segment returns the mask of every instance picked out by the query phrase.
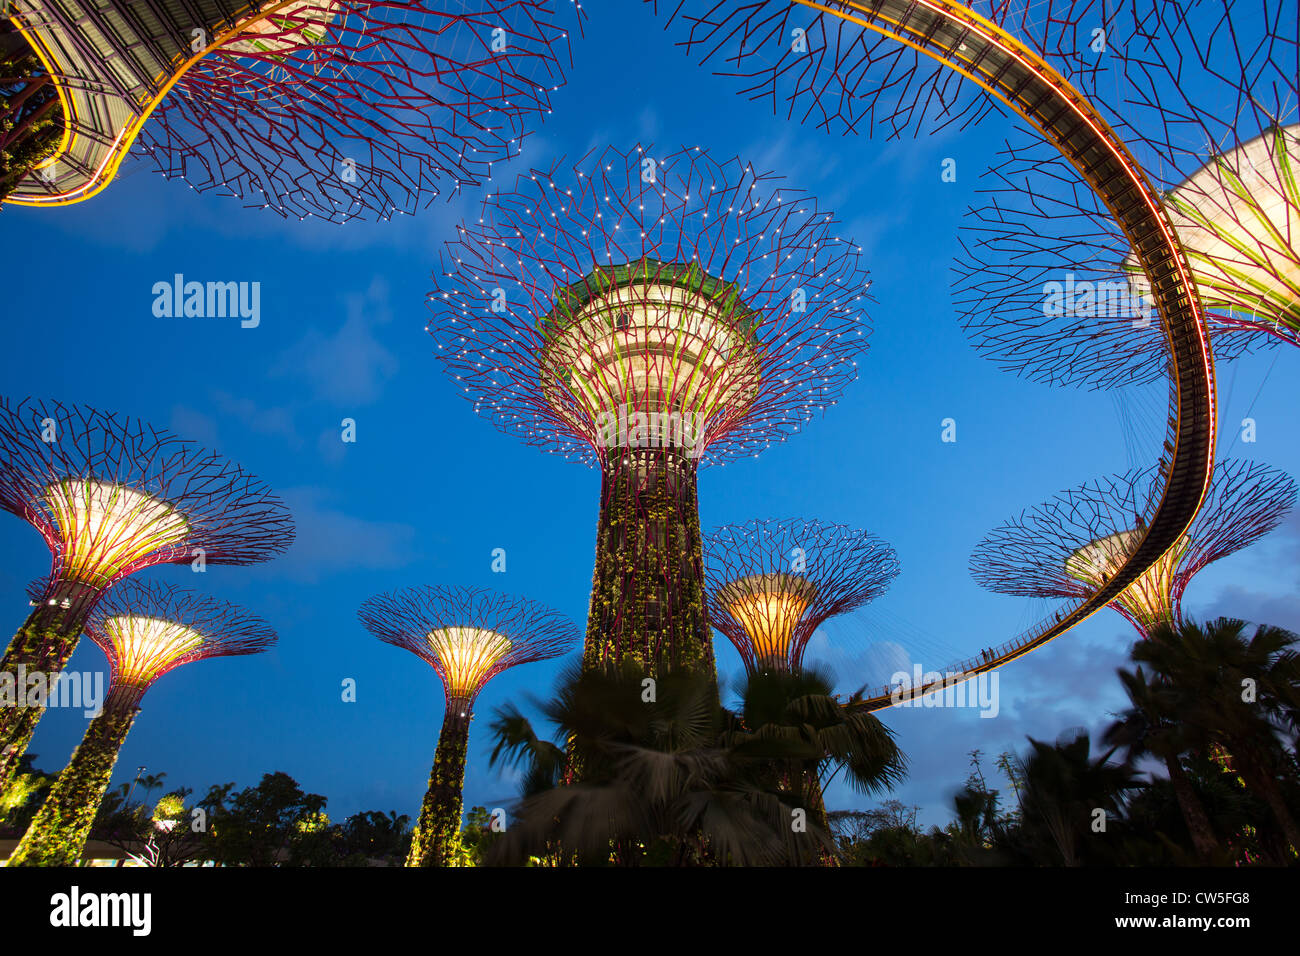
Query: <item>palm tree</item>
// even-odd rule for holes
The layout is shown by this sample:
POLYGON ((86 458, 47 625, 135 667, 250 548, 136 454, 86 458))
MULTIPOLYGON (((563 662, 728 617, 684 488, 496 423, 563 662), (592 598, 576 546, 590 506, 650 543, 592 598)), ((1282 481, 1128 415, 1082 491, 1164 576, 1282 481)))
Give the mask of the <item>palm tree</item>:
POLYGON ((1179 720, 1175 695, 1167 685, 1149 682, 1140 665, 1135 671, 1117 670, 1131 704, 1107 730, 1103 739, 1109 744, 1123 749, 1130 766, 1149 756, 1162 760, 1191 838, 1197 857, 1204 863, 1217 862, 1223 854, 1202 801, 1183 767, 1181 757, 1192 748, 1184 724, 1179 720))
POLYGON ((853 790, 867 795, 887 791, 905 775, 905 760, 888 728, 862 706, 861 690, 844 703, 833 696, 830 675, 813 667, 794 672, 775 671, 752 674, 738 692, 741 699, 739 726, 726 736, 726 744, 738 753, 769 766, 779 789, 789 793, 798 804, 809 808, 819 828, 829 829, 822 790, 842 771, 853 790))
POLYGON ((1251 638, 1245 637, 1246 622, 1221 617, 1204 625, 1189 621, 1177 627, 1164 626, 1153 631, 1150 639, 1134 647, 1132 660, 1146 664, 1170 686, 1172 712, 1177 714, 1193 746, 1209 754, 1217 745, 1228 752, 1244 781, 1267 805, 1291 848, 1300 852, 1300 829, 1285 799, 1279 777, 1285 777, 1291 762, 1282 741, 1288 732, 1294 732, 1300 707, 1300 659, 1294 649, 1298 637, 1290 632, 1266 625, 1258 626, 1251 638))
POLYGON ((1054 745, 1028 738, 1033 750, 1023 762, 1025 788, 1022 800, 1022 834, 1033 840, 1035 830, 1045 831, 1049 842, 1064 865, 1077 866, 1084 862, 1082 848, 1086 834, 1093 831, 1099 810, 1107 817, 1120 816, 1124 794, 1142 787, 1132 766, 1110 763, 1115 747, 1095 759, 1090 756, 1090 740, 1087 733, 1079 732, 1070 740, 1060 740, 1054 745))
MULTIPOLYGON (((634 661, 620 668, 566 671, 553 702, 533 702, 556 727, 556 742, 540 739, 516 709, 499 710, 491 726, 497 742, 490 760, 527 765, 523 798, 515 805, 512 824, 485 855, 488 863, 515 863, 537 857, 557 863, 636 865, 779 864, 800 856, 799 834, 791 830, 787 809, 777 795, 761 787, 751 763, 719 743, 730 717, 718 704, 713 678, 682 670, 651 677, 634 661), (581 777, 575 783, 567 770, 580 765, 581 777)), ((831 844, 829 835, 812 828, 807 833, 816 852, 831 844)))
POLYGON ((713 679, 679 671, 651 678, 633 663, 619 669, 567 673, 552 703, 533 702, 557 728, 553 741, 539 737, 525 717, 513 706, 499 710, 491 728, 497 742, 490 759, 525 768, 518 818, 488 854, 491 862, 515 861, 531 856, 573 862, 764 865, 825 862, 835 848, 825 816, 820 780, 823 771, 844 772, 852 785, 865 793, 884 789, 902 776, 903 760, 889 732, 863 707, 860 694, 843 703, 831 696, 828 679, 817 673, 753 678, 744 688, 741 708, 736 714, 721 707, 713 679))

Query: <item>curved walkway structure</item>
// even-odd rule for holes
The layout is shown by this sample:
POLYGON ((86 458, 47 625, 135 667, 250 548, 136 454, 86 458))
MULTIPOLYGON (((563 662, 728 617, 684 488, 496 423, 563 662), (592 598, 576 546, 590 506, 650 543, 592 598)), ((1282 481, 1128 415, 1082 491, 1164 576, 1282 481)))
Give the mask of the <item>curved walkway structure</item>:
MULTIPOLYGON (((1104 202, 1130 242, 1149 280, 1170 355, 1171 395, 1168 436, 1160 463, 1165 481, 1147 519, 1147 531, 1128 560, 1091 597, 987 653, 953 665, 943 673, 967 678, 1007 663, 1057 637, 1107 605, 1176 543, 1197 513, 1213 473, 1217 416, 1213 359, 1199 299, 1183 249, 1144 172, 1105 121, 1082 95, 1023 43, 964 6, 944 0, 792 0, 797 3, 849 21, 899 41, 961 73, 1003 101, 1057 147, 1104 202)), ((896 702, 888 685, 868 694, 863 704, 875 711, 896 702)), ((918 694, 944 685, 942 678, 908 691, 918 694)))
POLYGON ((297 0, 130 0, 10 0, 9 15, 56 85, 66 124, 58 152, 31 172, 5 200, 19 205, 46 206, 74 203, 95 195, 112 179, 147 118, 179 78, 203 56, 297 0))

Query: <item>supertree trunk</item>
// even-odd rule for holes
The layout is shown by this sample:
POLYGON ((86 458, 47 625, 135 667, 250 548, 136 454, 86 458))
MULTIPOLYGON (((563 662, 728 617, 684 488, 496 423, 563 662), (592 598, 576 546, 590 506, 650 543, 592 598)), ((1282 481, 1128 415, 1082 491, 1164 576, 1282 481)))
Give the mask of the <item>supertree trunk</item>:
POLYGON ((590 668, 631 658, 649 666, 667 665, 674 668, 715 670, 705 600, 701 538, 696 483, 696 461, 677 449, 612 450, 602 465, 602 490, 592 594, 584 653, 584 667, 590 668))
POLYGON ((449 700, 425 797, 406 863, 408 867, 447 866, 460 830, 462 807, 462 792, 469 735, 470 709, 465 701, 449 700))
MULTIPOLYGON (((1242 760, 1241 773, 1251 790, 1261 797, 1271 810, 1286 841, 1294 851, 1300 852, 1300 829, 1286 801, 1274 775, 1267 767, 1247 760, 1242 760)), ((1243 752, 1248 749, 1243 747, 1243 752)))
POLYGON ((117 757, 138 712, 138 693, 128 687, 113 689, 108 696, 103 714, 92 720, 82 741, 59 776, 6 866, 71 866, 79 860, 109 782, 117 757))
POLYGON ((1203 804, 1188 778, 1176 754, 1169 754, 1164 759, 1172 787, 1183 814, 1197 856, 1204 863, 1211 863, 1218 852, 1218 844, 1211 824, 1203 804))
POLYGON ((0 702, 0 794, 6 792, 16 776, 19 762, 45 709, 44 703, 33 704, 28 698, 28 678, 37 674, 48 690, 50 679, 62 672, 77 645, 85 620, 98 595, 92 588, 72 583, 60 583, 49 588, 12 640, 0 662, 0 680, 13 683, 14 701, 0 702))

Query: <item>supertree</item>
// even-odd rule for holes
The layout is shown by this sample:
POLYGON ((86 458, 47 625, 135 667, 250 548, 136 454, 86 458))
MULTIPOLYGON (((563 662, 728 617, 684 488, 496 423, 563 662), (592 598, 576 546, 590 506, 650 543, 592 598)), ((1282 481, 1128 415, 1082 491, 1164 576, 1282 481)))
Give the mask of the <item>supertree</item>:
MULTIPOLYGON (((1067 161, 1114 219, 1149 286, 1151 305, 1159 323, 1170 392, 1167 434, 1158 467, 1161 478, 1150 500, 1143 534, 1114 576, 1082 601, 967 663, 976 672, 991 669, 1045 644, 1105 606, 1181 539, 1208 489, 1214 466, 1217 419, 1214 365, 1206 319, 1188 259, 1148 174, 1088 92, 1098 87, 1099 64, 1090 55, 1100 39, 1086 10, 1106 16, 1111 5, 1091 1, 1013 0, 967 5, 946 0, 795 0, 651 0, 688 34, 681 44, 720 72, 747 77, 750 95, 768 98, 778 111, 841 133, 884 128, 890 136, 976 122, 993 107, 984 97, 990 94, 1030 126, 1067 161), (972 84, 970 100, 954 78, 959 74, 972 84)), ((864 702, 871 709, 889 706, 893 698, 887 685, 864 702)), ((1179 0, 1159 0, 1160 5, 1176 9, 1179 0)))
POLYGON ((445 715, 428 784, 406 866, 447 866, 460 830, 463 782, 474 701, 490 679, 510 667, 563 655, 576 645, 579 630, 568 618, 535 602, 478 588, 426 586, 402 589, 368 599, 359 609, 359 620, 375 637, 416 654, 432 667, 442 681, 445 697, 445 715))
POLYGON ((97 604, 119 581, 144 568, 165 563, 191 563, 197 571, 209 564, 244 565, 269 560, 292 544, 295 529, 287 508, 266 484, 227 459, 140 420, 81 406, 28 400, 15 403, 0 397, 0 507, 34 525, 53 555, 51 571, 33 597, 34 608, 0 659, 0 686, 11 685, 16 695, 0 712, 0 793, 8 785, 44 709, 43 699, 28 701, 23 691, 29 674, 51 679, 62 671, 77 644, 84 623, 97 604))
POLYGON ((141 698, 159 677, 180 665, 212 657, 254 654, 265 650, 277 641, 275 632, 259 618, 225 602, 164 584, 130 581, 113 590, 97 606, 86 625, 86 632, 105 654, 110 666, 109 688, 100 714, 92 719, 81 742, 51 788, 43 804, 7 863, 9 867, 72 865, 78 862, 111 777, 118 755, 139 711, 141 698))
MULTIPOLYGON (((754 521, 715 528, 705 539, 705 573, 711 623, 735 645, 749 675, 745 722, 773 714, 767 705, 773 697, 795 700, 813 691, 802 666, 805 648, 819 626, 828 618, 858 609, 883 594, 900 571, 895 551, 869 532, 821 522, 790 519, 778 521, 754 521), (760 703, 750 710, 750 700, 760 703)), ((806 795, 814 818, 822 827, 828 827, 820 768, 826 756, 815 751, 815 760, 778 759, 776 782, 781 789, 806 795)), ((859 706, 856 697, 849 704, 835 704, 851 715, 859 706)), ((826 715, 803 715, 814 724, 826 715)), ((833 863, 833 857, 823 854, 823 863, 833 863)))
MULTIPOLYGON (((1102 479, 1065 492, 1008 522, 987 535, 974 550, 970 563, 972 574, 980 585, 999 593, 1038 598, 1076 599, 1094 592, 1113 576, 1142 535, 1141 519, 1153 488, 1154 475, 1149 469, 1102 479)), ((1276 527, 1295 502, 1297 486, 1289 476, 1273 468, 1241 460, 1226 459, 1217 464, 1209 496, 1183 539, 1110 603, 1145 637, 1156 627, 1181 623, 1181 597, 1193 577, 1207 565, 1248 546, 1276 527)))
MULTIPOLYGON (((1280 341, 1300 344, 1300 189, 1296 176, 1300 137, 1296 113, 1300 82, 1300 30, 1293 1, 1237 0, 1223 4, 1120 4, 1106 18, 1107 48, 1088 94, 1107 114, 1160 190, 1163 208, 1187 258, 1220 360, 1280 341)), ((974 345, 1005 368, 1033 380, 1104 387, 1153 381, 1168 372, 1163 330, 1150 296, 1150 284, 1129 241, 1108 211, 1070 165, 1028 134, 1010 139, 963 231, 963 252, 956 263, 955 300, 974 345)))
POLYGON ((425 206, 437 195, 489 179, 492 162, 514 156, 535 118, 550 112, 550 95, 564 80, 571 30, 580 30, 583 13, 575 0, 477 0, 449 5, 425 0, 214 0, 175 5, 156 0, 95 2, 90 0, 13 0, 8 11, 18 32, 5 39, 22 65, 38 59, 40 67, 13 77, 18 103, 9 102, 6 113, 24 137, 41 131, 26 119, 28 90, 39 96, 43 119, 58 118, 58 148, 47 156, 48 132, 42 133, 40 154, 18 166, 8 202, 45 207, 81 201, 104 189, 132 148, 147 155, 162 174, 288 216, 343 221, 360 217, 384 219, 425 206))
POLYGON ((755 521, 718 527, 704 538, 705 576, 711 624, 732 642, 749 672, 799 671, 808 641, 824 620, 862 607, 884 593, 900 569, 894 550, 869 532, 821 522, 791 519, 755 521))
POLYGON ((667 153, 641 145, 624 152, 611 148, 587 154, 566 177, 557 169, 521 174, 514 190, 489 195, 478 221, 459 227, 430 300, 437 355, 469 399, 508 434, 601 469, 601 497, 584 667, 636 660, 644 665, 714 669, 704 595, 696 479, 698 466, 756 454, 830 405, 856 373, 857 356, 865 349, 868 328, 861 313, 868 286, 858 247, 834 234, 834 219, 813 200, 735 158, 719 163, 698 147, 667 153))

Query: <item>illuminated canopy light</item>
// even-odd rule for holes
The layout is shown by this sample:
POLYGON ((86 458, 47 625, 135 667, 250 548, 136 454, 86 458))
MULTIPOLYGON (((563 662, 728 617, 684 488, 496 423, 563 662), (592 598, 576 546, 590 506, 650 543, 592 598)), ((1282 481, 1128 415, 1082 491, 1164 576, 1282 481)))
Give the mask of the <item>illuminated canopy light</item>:
MULTIPOLYGON (((1128 556, 1136 551, 1144 534, 1142 516, 1152 505, 1159 467, 1099 479, 1065 491, 1022 513, 987 534, 971 553, 970 570, 977 583, 994 592, 1037 599, 1086 600, 1111 581, 1128 556)), ((1295 503, 1298 486, 1287 474, 1266 465, 1230 458, 1216 463, 1210 487, 1197 515, 1175 544, 1107 605, 1128 619, 1145 639, 1153 625, 1181 620, 1181 598, 1190 581, 1207 565, 1247 547, 1276 527, 1295 503)))
POLYGON ((117 681, 137 685, 147 685, 181 657, 197 649, 205 640, 202 634, 181 624, 155 617, 140 615, 116 615, 105 619, 101 626, 104 635, 111 643, 115 653, 115 669, 117 681))
POLYGON ((336 0, 300 0, 283 7, 273 16, 257 21, 242 32, 238 39, 222 45, 222 50, 252 54, 260 53, 283 54, 320 43, 327 34, 329 27, 339 15, 340 3, 336 0))
POLYGON ((191 591, 160 583, 128 580, 108 590, 87 622, 85 633, 102 649, 110 664, 111 675, 108 701, 111 706, 135 706, 154 680, 177 666, 208 658, 259 653, 276 643, 276 634, 263 620, 231 604, 191 591))
POLYGON ((609 456, 592 423, 599 415, 635 413, 701 415, 706 433, 698 463, 717 464, 753 456, 802 428, 854 381, 870 330, 864 312, 869 285, 860 246, 836 234, 839 222, 812 198, 736 157, 721 163, 696 146, 665 154, 652 146, 593 150, 568 172, 558 166, 520 173, 513 188, 497 188, 447 246, 436 289, 428 297, 437 356, 463 396, 505 432, 573 459, 602 467, 609 456), (653 156, 655 178, 642 178, 653 156))
POLYGON ((427 638, 430 649, 440 662, 445 674, 446 690, 449 698, 458 699, 472 698, 489 675, 491 670, 510 650, 511 641, 505 636, 490 630, 468 627, 449 627, 430 632, 427 638))
POLYGON ((572 416, 575 403, 579 430, 587 431, 604 416, 622 411, 707 417, 729 407, 742 411, 758 394, 761 370, 753 329, 756 317, 741 301, 734 286, 709 277, 696 266, 645 261, 596 271, 558 293, 556 309, 542 321, 542 332, 547 341, 540 358, 544 394, 560 415, 572 416))
POLYGON ((148 494, 120 485, 88 479, 69 479, 48 486, 42 500, 63 539, 65 575, 83 582, 98 585, 110 581, 127 568, 154 552, 184 540, 189 530, 187 518, 164 502, 148 494))
MULTIPOLYGON (((571 649, 578 635, 572 622, 557 612, 526 599, 477 588, 427 586, 406 588, 373 597, 362 604, 358 612, 359 621, 377 638, 415 654, 435 669, 442 681, 448 704, 469 705, 492 677, 509 667, 554 657, 571 649)), ((467 712, 467 705, 456 709, 467 712)))
POLYGON ((802 667, 805 650, 819 627, 828 619, 859 609, 884 594, 901 569, 894 549, 870 532, 841 525, 798 519, 758 520, 715 528, 704 539, 704 558, 709 624, 732 642, 748 671, 763 670, 797 671, 802 667))
POLYGON ((750 637, 756 657, 761 661, 773 662, 785 660, 797 625, 804 612, 817 594, 815 582, 798 575, 780 572, 747 576, 728 583, 718 589, 717 599, 725 604, 750 637))
MULTIPOLYGON (((1169 217, 1185 249, 1205 306, 1212 309, 1243 313, 1272 324, 1300 328, 1300 196, 1294 163, 1300 162, 1300 123, 1289 127, 1270 130, 1234 150, 1213 159, 1164 197, 1169 217)), ((1124 262, 1134 294, 1146 295, 1148 285, 1132 255, 1124 262)))
MULTIPOLYGON (((1174 620, 1175 613, 1172 601, 1178 569, 1191 543, 1185 536, 1176 546, 1168 551, 1113 601, 1144 627, 1174 620)), ((1071 577, 1098 588, 1111 578, 1123 566, 1142 539, 1142 531, 1134 529, 1119 532, 1096 540, 1075 551, 1065 562, 1065 570, 1071 577)))

